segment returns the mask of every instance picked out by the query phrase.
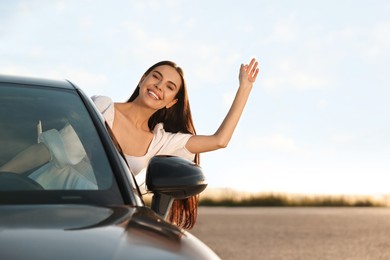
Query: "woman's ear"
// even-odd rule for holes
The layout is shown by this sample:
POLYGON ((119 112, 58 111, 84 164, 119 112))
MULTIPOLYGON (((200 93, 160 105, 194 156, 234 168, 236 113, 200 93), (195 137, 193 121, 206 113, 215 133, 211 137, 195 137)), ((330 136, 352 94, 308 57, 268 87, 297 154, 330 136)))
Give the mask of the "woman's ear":
POLYGON ((177 103, 178 99, 177 98, 173 100, 168 104, 166 105, 166 109, 168 109, 175 105, 177 103))

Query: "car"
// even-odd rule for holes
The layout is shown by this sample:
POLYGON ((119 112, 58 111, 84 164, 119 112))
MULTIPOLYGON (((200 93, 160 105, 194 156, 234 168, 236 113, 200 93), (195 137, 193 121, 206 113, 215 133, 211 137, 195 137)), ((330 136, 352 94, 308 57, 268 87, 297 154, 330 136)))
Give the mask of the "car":
POLYGON ((187 259, 219 259, 218 255, 189 232, 172 224, 167 221, 167 214, 174 199, 181 199, 198 194, 206 188, 207 182, 201 168, 192 162, 173 156, 157 156, 152 158, 146 172, 146 185, 149 192, 153 194, 151 206, 145 202, 139 188, 124 159, 112 140, 108 127, 104 124, 104 120, 89 97, 79 87, 67 80, 53 80, 20 76, 0 75, 0 232, 0 259, 187 259), (9 171, 10 165, 16 166, 19 170, 9 171), (49 160, 44 160, 44 154, 49 152, 49 160), (46 152, 34 148, 42 147, 43 142, 46 152))

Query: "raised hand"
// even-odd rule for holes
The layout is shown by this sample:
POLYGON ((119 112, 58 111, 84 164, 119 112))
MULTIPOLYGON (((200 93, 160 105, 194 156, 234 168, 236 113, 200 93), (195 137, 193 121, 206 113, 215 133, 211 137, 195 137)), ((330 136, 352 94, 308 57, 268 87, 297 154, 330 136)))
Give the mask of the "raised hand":
POLYGON ((250 62, 248 66, 248 64, 241 64, 239 76, 240 85, 248 85, 252 86, 256 79, 259 72, 258 63, 254 57, 250 62))
POLYGON ((235 97, 228 113, 220 126, 214 134, 210 135, 193 135, 188 141, 186 145, 187 150, 193 153, 202 153, 226 147, 228 144, 238 123, 251 91, 253 84, 256 80, 259 71, 257 59, 252 59, 250 63, 241 65, 239 75, 239 86, 235 97))

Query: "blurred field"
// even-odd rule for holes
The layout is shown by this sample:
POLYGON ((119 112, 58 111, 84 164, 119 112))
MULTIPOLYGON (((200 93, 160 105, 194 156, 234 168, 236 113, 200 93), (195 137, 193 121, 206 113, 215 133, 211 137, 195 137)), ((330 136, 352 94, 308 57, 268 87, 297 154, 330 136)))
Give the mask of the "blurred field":
POLYGON ((198 237, 214 250, 223 259, 313 259, 390 259, 390 208, 362 207, 311 207, 305 208, 297 207, 200 207, 198 221, 191 233, 198 237))
POLYGON ((241 192, 230 189, 207 189, 200 195, 200 206, 224 206, 229 207, 242 206, 246 207, 259 206, 271 206, 280 207, 284 206, 297 207, 313 207, 317 206, 338 207, 385 207, 390 206, 390 195, 384 195, 371 196, 367 195, 317 195, 297 194, 275 193, 259 193, 241 192))
MULTIPOLYGON (((365 195, 337 195, 315 194, 311 195, 305 194, 269 193, 262 193, 242 192, 227 188, 223 188, 221 189, 207 189, 200 194, 199 206, 212 206, 235 207, 390 207, 390 194, 386 194, 373 196, 365 195)), ((152 193, 143 194, 143 198, 147 205, 151 205, 152 193)))

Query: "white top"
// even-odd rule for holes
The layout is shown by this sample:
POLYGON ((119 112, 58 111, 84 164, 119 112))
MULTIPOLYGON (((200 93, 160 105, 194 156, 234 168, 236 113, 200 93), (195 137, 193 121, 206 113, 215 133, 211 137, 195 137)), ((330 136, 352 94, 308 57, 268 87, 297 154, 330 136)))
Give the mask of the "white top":
MULTIPOLYGON (((185 146, 187 142, 192 135, 191 134, 166 132, 163 123, 158 123, 153 130, 154 137, 145 155, 143 156, 133 156, 124 154, 131 171, 136 177, 138 184, 141 185, 145 182, 145 170, 151 158, 156 155, 171 155, 180 157, 192 161, 194 160, 195 155, 187 150, 185 146)), ((98 109, 102 114, 108 125, 112 128, 115 117, 115 110, 113 101, 109 97, 103 96, 93 96, 92 99, 98 109)))

